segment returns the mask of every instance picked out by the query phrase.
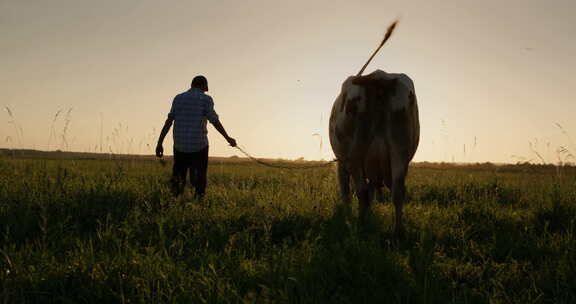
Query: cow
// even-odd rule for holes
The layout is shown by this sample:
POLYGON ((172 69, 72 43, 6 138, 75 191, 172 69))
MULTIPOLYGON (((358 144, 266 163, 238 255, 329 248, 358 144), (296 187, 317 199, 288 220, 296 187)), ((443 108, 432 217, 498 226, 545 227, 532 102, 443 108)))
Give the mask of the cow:
POLYGON ((373 193, 385 185, 391 192, 395 210, 395 220, 394 231, 397 236, 402 236, 404 230, 402 222, 402 210, 406 195, 405 181, 409 163, 415 154, 419 141, 419 119, 417 102, 413 82, 407 75, 388 73, 377 69, 372 74, 352 76, 347 78, 342 85, 340 93, 333 105, 329 123, 329 135, 331 146, 338 161, 337 167, 341 198, 345 204, 350 205, 350 177, 354 182, 356 193, 359 203, 359 211, 360 223, 364 222, 369 211, 373 193))

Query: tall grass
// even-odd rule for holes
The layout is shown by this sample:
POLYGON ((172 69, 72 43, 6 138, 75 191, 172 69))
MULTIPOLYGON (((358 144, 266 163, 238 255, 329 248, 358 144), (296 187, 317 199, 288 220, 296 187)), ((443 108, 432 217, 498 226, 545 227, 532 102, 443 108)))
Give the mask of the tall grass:
MULTIPOLYGON (((100 112, 99 141, 94 145, 93 149, 89 146, 84 152, 92 152, 107 153, 111 155, 120 154, 149 154, 153 153, 153 144, 158 135, 155 128, 139 138, 137 146, 135 138, 129 135, 129 127, 120 123, 112 127, 111 133, 104 137, 104 116, 100 112)), ((58 109, 51 119, 48 129, 48 135, 46 145, 43 150, 52 151, 55 149, 62 151, 69 151, 74 150, 73 144, 77 137, 69 138, 72 129, 73 113, 73 108, 71 107, 66 110, 58 109)), ((12 135, 7 135, 4 141, 10 149, 22 149, 26 148, 24 142, 24 131, 21 124, 17 121, 14 113, 10 107, 5 107, 8 118, 7 123, 12 126, 13 130, 12 135)))
POLYGON ((274 170, 244 162, 210 163, 207 198, 202 202, 193 201, 191 192, 174 199, 168 192, 169 169, 151 161, 56 161, 0 158, 0 301, 7 303, 38 302, 121 302, 250 303, 254 302, 331 303, 574 303, 576 299, 576 243, 574 234, 576 210, 576 172, 568 167, 562 180, 557 178, 553 169, 535 166, 530 170, 520 166, 420 167, 411 169, 408 184, 411 201, 405 208, 407 236, 401 240, 393 238, 393 206, 389 203, 373 205, 373 214, 365 227, 358 226, 356 208, 345 208, 338 202, 335 172, 328 168, 304 171, 274 170))
MULTIPOLYGON (((14 115, 12 111, 9 107, 6 106, 5 108, 8 115, 8 124, 12 125, 14 129, 14 134, 20 148, 24 147, 23 146, 24 138, 24 134, 22 126, 17 122, 14 115)), ((13 137, 8 136, 7 141, 9 137, 11 142, 12 140, 13 142, 13 137)))

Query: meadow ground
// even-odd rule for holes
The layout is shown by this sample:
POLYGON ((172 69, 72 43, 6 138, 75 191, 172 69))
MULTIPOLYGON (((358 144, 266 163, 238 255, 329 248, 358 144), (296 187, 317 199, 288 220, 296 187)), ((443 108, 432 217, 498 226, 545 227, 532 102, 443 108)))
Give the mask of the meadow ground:
POLYGON ((357 204, 350 211, 338 202, 335 169, 277 170, 246 162, 210 162, 207 198, 201 203, 193 201, 190 193, 179 199, 172 198, 167 184, 171 165, 162 166, 156 161, 130 160, 34 160, 3 157, 0 161, 0 302, 5 303, 118 303, 503 303, 576 303, 576 174, 574 169, 530 166, 423 166, 410 168, 407 186, 412 200, 405 208, 406 237, 399 241, 392 236, 393 208, 390 202, 373 204, 373 215, 361 230, 357 224, 357 204))

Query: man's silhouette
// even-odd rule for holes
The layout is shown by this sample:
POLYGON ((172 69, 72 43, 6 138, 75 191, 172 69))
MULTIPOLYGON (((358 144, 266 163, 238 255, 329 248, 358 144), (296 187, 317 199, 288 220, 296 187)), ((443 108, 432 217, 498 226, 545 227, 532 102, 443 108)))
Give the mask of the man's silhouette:
POLYGON ((208 143, 206 123, 207 119, 216 128, 232 147, 236 147, 236 141, 229 136, 220 122, 217 114, 214 110, 214 104, 212 98, 204 93, 209 90, 207 80, 204 76, 197 76, 192 80, 191 89, 176 96, 173 101, 172 106, 160 135, 156 149, 156 157, 163 157, 163 140, 174 122, 173 138, 174 144, 174 162, 172 180, 173 191, 175 195, 180 195, 183 191, 186 181, 187 172, 190 171, 190 180, 195 189, 195 198, 202 198, 205 193, 207 176, 208 154, 208 143))

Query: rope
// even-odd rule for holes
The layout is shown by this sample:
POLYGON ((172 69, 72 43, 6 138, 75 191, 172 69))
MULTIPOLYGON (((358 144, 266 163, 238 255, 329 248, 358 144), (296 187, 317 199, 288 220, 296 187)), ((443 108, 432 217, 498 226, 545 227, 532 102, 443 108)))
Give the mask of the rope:
POLYGON ((308 169, 326 167, 337 161, 337 159, 335 159, 331 161, 325 163, 313 165, 295 166, 283 165, 267 162, 260 159, 258 159, 254 157, 248 153, 243 149, 237 145, 236 148, 247 157, 253 161, 262 165, 274 168, 285 169, 308 169))

